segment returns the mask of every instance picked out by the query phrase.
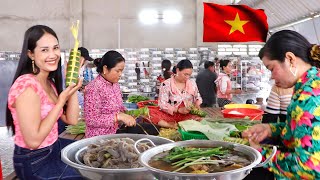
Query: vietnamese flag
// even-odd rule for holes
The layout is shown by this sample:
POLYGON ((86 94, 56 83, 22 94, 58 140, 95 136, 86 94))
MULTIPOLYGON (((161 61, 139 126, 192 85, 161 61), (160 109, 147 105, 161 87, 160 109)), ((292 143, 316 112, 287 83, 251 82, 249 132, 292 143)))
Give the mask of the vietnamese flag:
POLYGON ((262 9, 253 9, 248 6, 244 5, 220 5, 212 3, 204 3, 203 31, 203 42, 243 42, 254 41, 265 42, 267 36, 268 30, 267 17, 262 9))

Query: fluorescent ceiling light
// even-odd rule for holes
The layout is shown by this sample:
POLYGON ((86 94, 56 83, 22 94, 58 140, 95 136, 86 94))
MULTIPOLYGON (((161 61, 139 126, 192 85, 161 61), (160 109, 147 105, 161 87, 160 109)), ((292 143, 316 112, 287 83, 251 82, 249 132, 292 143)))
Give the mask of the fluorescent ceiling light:
POLYGON ((288 24, 272 28, 270 31, 271 32, 278 30, 285 29, 289 27, 291 27, 298 24, 308 21, 312 19, 312 17, 309 17, 302 19, 288 24))
POLYGON ((182 18, 182 16, 180 12, 176 10, 165 10, 163 13, 163 19, 162 19, 164 23, 169 24, 176 24, 180 22, 182 18))
POLYGON ((158 22, 159 18, 159 16, 156 10, 144 10, 140 12, 139 15, 139 20, 144 24, 154 24, 158 22))

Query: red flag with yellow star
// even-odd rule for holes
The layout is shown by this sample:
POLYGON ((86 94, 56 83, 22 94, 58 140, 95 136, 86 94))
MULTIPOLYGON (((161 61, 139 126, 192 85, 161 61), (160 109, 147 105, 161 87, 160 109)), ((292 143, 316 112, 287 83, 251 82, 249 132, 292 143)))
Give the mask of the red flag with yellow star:
POLYGON ((212 3, 204 3, 203 31, 203 42, 245 42, 254 41, 265 42, 266 40, 268 30, 267 17, 262 9, 254 9, 248 6, 244 5, 220 5, 212 3))

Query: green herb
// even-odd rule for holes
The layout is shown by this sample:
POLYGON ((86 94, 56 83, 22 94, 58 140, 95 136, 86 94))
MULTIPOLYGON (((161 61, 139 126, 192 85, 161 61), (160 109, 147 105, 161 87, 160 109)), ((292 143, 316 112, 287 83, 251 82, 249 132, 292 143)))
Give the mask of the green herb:
POLYGON ((151 106, 159 106, 155 103, 153 102, 149 102, 144 105, 151 106))
POLYGON ((192 165, 207 164, 216 164, 223 163, 226 161, 220 160, 211 160, 210 157, 201 157, 197 159, 196 159, 193 161, 189 163, 186 163, 181 167, 173 171, 173 172, 177 172, 182 170, 183 169, 187 168, 187 167, 192 165))
POLYGON ((66 127, 66 131, 71 134, 75 135, 80 134, 84 134, 85 132, 86 126, 85 122, 81 120, 82 121, 80 121, 75 125, 69 125, 66 127))
POLYGON ((135 103, 142 101, 150 100, 149 99, 149 98, 144 96, 138 95, 132 95, 128 97, 128 102, 135 103))
POLYGON ((125 113, 132 116, 136 118, 142 116, 149 117, 149 109, 146 107, 144 107, 139 109, 127 111, 125 113))
POLYGON ((178 147, 174 147, 169 153, 164 159, 164 160, 168 162, 168 161, 171 162, 187 158, 192 158, 206 156, 219 155, 223 155, 227 153, 229 151, 227 150, 222 150, 222 147, 210 148, 196 148, 178 147))

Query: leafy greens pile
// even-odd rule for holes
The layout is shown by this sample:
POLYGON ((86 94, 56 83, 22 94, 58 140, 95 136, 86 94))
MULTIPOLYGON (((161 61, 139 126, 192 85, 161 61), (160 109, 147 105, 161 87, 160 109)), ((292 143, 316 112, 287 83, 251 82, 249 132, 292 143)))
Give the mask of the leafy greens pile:
POLYGON ((174 167, 178 168, 173 172, 178 172, 188 167, 188 166, 200 164, 217 164, 222 162, 222 160, 211 160, 210 156, 221 156, 226 155, 229 151, 222 148, 223 147, 209 148, 200 148, 182 147, 178 146, 173 148, 168 152, 170 153, 161 160, 163 160, 170 163, 174 167))

